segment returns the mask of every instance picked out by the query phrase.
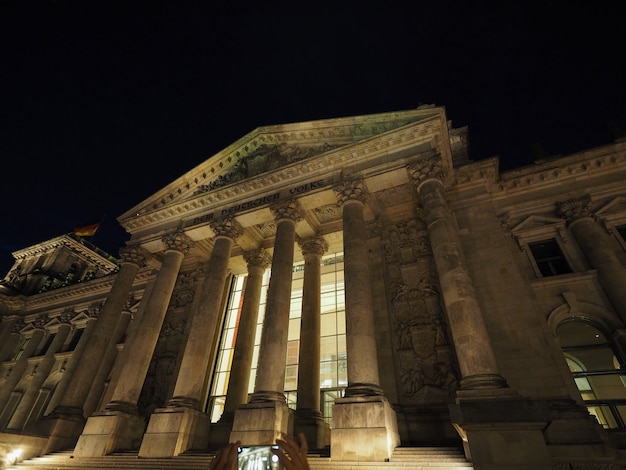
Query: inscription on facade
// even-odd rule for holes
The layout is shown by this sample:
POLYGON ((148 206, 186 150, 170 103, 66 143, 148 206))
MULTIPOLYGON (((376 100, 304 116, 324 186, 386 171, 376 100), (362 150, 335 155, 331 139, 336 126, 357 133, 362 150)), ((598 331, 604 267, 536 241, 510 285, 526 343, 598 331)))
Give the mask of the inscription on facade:
POLYGON ((264 196, 259 197, 221 210, 208 213, 193 219, 187 226, 191 226, 210 221, 217 217, 231 216, 239 212, 271 204, 279 200, 290 197, 323 187, 325 183, 324 179, 320 179, 293 187, 286 190, 280 191, 264 196))

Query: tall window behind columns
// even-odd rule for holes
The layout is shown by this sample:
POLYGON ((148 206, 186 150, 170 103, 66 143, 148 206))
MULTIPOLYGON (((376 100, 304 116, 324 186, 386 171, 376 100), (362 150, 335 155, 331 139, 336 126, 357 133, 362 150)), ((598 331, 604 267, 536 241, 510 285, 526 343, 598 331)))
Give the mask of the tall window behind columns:
MULTIPOLYGON (((320 371, 322 402, 322 412, 325 420, 331 424, 331 412, 334 399, 342 395, 347 383, 347 359, 345 333, 345 305, 343 265, 343 253, 335 253, 322 257, 321 278, 321 334, 320 371)), ((245 275, 235 277, 230 290, 224 327, 221 336, 217 362, 211 385, 207 411, 210 415, 212 423, 218 421, 223 410, 236 338, 237 326, 240 318, 245 275)), ((299 336, 304 268, 303 263, 295 263, 293 270, 293 276, 285 382, 285 393, 289 407, 295 408, 297 387, 299 336)), ((265 306, 270 270, 267 270, 264 276, 253 359, 248 392, 253 393, 260 342, 261 325, 264 317, 265 306)))

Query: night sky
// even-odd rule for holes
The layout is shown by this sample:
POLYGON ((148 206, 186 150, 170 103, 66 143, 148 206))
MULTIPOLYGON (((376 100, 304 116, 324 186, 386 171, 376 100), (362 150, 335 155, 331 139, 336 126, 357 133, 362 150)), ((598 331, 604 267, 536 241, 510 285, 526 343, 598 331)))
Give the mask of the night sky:
POLYGON ((115 218, 258 126, 412 109, 424 103, 444 106, 455 127, 470 126, 470 158, 478 160, 499 155, 502 170, 532 163, 539 156, 565 154, 610 142, 626 133, 626 77, 624 61, 626 19, 619 2, 578 2, 362 1, 308 2, 170 1, 0 1, 0 153, 2 164, 0 191, 0 278, 13 264, 12 252, 72 231, 76 225, 106 217, 93 242, 115 256, 128 237, 115 218))

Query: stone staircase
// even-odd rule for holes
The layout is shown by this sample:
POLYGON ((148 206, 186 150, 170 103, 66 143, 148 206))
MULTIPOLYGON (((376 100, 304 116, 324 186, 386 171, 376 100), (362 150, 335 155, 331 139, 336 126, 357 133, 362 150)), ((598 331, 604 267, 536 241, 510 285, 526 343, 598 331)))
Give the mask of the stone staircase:
MULTIPOLYGON (((207 470, 211 461, 214 457, 214 453, 193 451, 171 458, 139 458, 136 452, 121 452, 102 457, 74 458, 73 451, 65 451, 42 456, 4 467, 7 470, 93 470, 108 469, 131 470, 207 470)), ((336 462, 321 454, 309 454, 309 462, 311 470, 352 470, 357 467, 361 470, 462 470, 473 469, 473 465, 466 460, 461 450, 455 447, 398 447, 394 452, 389 462, 336 462)))

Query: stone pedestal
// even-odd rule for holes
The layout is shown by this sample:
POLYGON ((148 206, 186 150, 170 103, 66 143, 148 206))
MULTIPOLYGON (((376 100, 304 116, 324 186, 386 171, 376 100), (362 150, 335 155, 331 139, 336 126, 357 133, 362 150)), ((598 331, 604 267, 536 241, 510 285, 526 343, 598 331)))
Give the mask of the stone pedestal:
POLYGON ((466 456, 476 467, 482 470, 510 469, 519 470, 553 470, 553 463, 543 433, 549 419, 548 405, 521 398, 511 399, 479 400, 462 401, 449 407, 453 424, 463 440, 466 456))
POLYGON ((264 401, 266 402, 250 403, 242 406, 236 411, 233 425, 233 429, 230 436, 230 442, 234 442, 240 440, 244 446, 255 445, 269 445, 275 443, 276 439, 282 439, 285 434, 293 435, 293 411, 289 409, 286 403, 278 401, 264 401))
POLYGON ((181 407, 177 408, 169 407, 156 410, 151 416, 147 431, 143 439, 139 452, 139 457, 169 457, 176 456, 190 449, 203 449, 207 447, 210 422, 209 416, 197 410, 181 407))
POLYGON ((71 412, 61 414, 57 408, 56 413, 51 413, 50 415, 32 423, 26 428, 26 432, 33 435, 45 436, 49 436, 46 446, 43 453, 44 454, 74 447, 82 431, 85 424, 85 420, 81 414, 71 412))
POLYGON ((294 434, 297 435, 301 432, 306 436, 309 449, 321 449, 329 445, 330 445, 330 427, 323 419, 320 413, 300 413, 296 410, 294 424, 294 434))
POLYGON ((93 415, 88 419, 74 450, 74 456, 79 457, 92 457, 103 456, 119 450, 136 449, 140 445, 145 428, 145 418, 135 414, 113 411, 93 415))
POLYGON ((383 462, 390 458, 394 450, 400 443, 396 414, 387 400, 382 396, 363 396, 337 399, 333 408, 333 428, 331 432, 332 460, 343 461, 374 461, 383 462))

